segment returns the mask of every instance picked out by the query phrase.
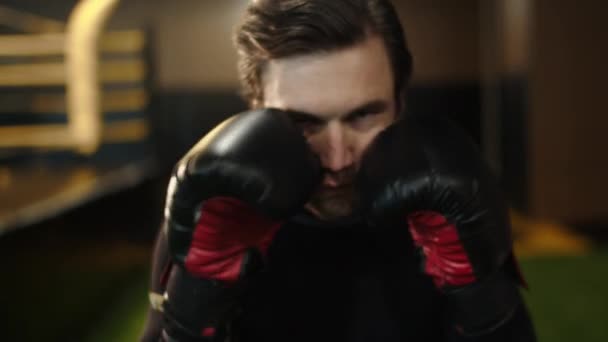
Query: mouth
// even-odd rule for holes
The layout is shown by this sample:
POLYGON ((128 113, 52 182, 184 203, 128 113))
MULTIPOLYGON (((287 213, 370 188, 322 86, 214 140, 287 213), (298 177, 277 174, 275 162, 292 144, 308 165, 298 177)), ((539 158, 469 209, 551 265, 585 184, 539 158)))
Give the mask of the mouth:
POLYGON ((342 197, 351 193, 353 189, 353 184, 351 183, 335 186, 321 186, 317 192, 321 197, 325 198, 342 197))

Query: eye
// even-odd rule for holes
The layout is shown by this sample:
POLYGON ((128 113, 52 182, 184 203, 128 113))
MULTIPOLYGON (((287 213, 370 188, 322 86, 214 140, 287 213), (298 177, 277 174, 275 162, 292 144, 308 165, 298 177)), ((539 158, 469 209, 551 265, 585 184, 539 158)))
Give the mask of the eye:
POLYGON ((302 112, 294 111, 288 111, 289 116, 294 124, 301 129, 304 135, 310 135, 315 133, 321 130, 325 122, 320 119, 314 115, 302 112))
POLYGON ((359 120, 367 118, 376 114, 378 113, 376 113, 368 111, 362 111, 354 114, 352 119, 355 120, 359 120))
POLYGON ((373 121, 374 117, 376 117, 379 113, 377 112, 369 111, 365 110, 367 111, 360 111, 350 114, 346 120, 350 125, 352 125, 356 127, 361 127, 365 126, 371 122, 373 121))
POLYGON ((305 136, 306 135, 310 135, 314 134, 318 132, 322 129, 323 125, 322 123, 314 120, 310 120, 303 119, 299 120, 295 120, 295 124, 301 129, 305 136))

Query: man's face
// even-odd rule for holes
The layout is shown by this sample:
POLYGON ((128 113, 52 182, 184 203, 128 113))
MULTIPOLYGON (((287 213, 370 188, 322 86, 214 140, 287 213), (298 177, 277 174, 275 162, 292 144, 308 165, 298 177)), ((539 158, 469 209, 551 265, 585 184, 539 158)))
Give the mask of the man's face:
POLYGON ((392 70, 383 42, 379 37, 371 36, 361 43, 335 52, 298 56, 270 61, 263 75, 264 106, 307 113, 311 114, 294 116, 295 120, 302 128, 311 148, 320 158, 324 172, 322 183, 313 195, 307 206, 310 211, 321 219, 332 219, 347 216, 352 213, 355 198, 353 182, 363 153, 375 136, 394 121, 396 114, 396 108, 392 70))

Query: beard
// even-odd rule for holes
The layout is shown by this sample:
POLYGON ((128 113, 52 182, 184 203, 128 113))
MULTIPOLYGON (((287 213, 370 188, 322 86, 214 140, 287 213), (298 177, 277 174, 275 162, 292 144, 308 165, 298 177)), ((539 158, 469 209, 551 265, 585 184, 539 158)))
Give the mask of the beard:
POLYGON ((349 168, 332 177, 338 177, 340 185, 336 187, 320 186, 313 194, 306 207, 316 216, 322 220, 332 220, 347 217, 352 215, 356 205, 357 199, 354 182, 356 172, 355 168, 349 168))
POLYGON ((350 185, 338 188, 330 189, 319 189, 311 198, 306 207, 316 216, 323 220, 330 220, 342 218, 349 216, 354 212, 355 203, 354 186, 350 185))

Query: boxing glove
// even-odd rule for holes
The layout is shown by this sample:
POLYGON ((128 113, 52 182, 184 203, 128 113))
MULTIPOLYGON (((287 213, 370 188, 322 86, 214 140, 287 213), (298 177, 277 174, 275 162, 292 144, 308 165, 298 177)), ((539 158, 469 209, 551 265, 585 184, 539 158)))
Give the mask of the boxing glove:
POLYGON ((513 262, 511 231, 507 208, 498 184, 471 139, 452 123, 442 118, 422 118, 408 117, 398 121, 377 136, 363 156, 357 182, 366 214, 372 225, 379 227, 408 228, 414 245, 420 252, 422 269, 433 281, 438 290, 445 294, 450 318, 458 330, 467 335, 480 334, 496 328, 511 316, 521 300, 516 279, 511 270, 513 262))
POLYGON ((277 110, 265 109, 239 114, 229 119, 210 132, 185 155, 176 165, 168 187, 165 214, 165 232, 173 266, 167 281, 163 309, 165 318, 164 339, 170 341, 222 341, 227 333, 227 326, 238 305, 238 298, 249 280, 262 266, 265 253, 275 234, 285 220, 303 206, 320 180, 320 167, 317 158, 310 150, 300 130, 291 121, 287 113, 277 110))

